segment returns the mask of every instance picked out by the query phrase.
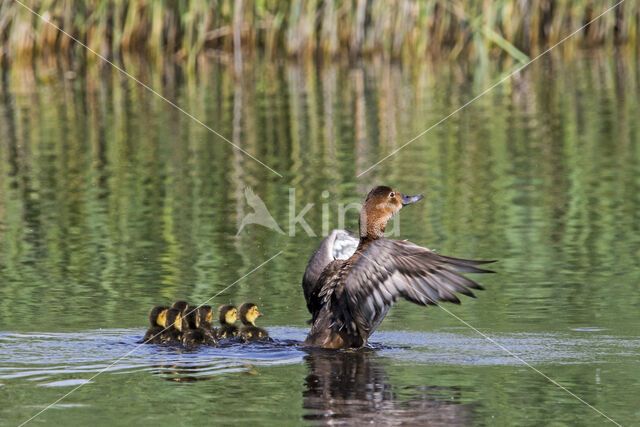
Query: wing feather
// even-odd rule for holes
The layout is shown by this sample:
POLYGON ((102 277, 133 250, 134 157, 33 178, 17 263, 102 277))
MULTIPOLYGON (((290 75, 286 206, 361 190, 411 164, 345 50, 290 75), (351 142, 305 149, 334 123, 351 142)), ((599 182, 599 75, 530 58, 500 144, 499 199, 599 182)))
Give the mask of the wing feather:
POLYGON ((442 301, 460 304, 456 293, 475 297, 471 289, 484 289, 480 285, 459 273, 488 273, 493 272, 476 266, 495 261, 481 261, 450 257, 441 255, 407 241, 398 241, 386 239, 378 239, 370 244, 362 253, 349 272, 345 279, 344 291, 350 306, 345 312, 350 313, 342 319, 337 319, 339 323, 353 327, 353 318, 363 334, 370 334, 378 325, 392 304, 400 297, 420 305, 435 305, 442 301))

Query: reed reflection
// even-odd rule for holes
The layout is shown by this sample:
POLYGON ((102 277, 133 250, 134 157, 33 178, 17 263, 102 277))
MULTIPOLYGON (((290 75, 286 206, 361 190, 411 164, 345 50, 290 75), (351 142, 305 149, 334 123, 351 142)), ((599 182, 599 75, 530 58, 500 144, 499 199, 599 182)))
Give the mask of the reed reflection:
POLYGON ((423 384, 428 380, 424 378, 415 378, 416 384, 400 387, 394 387, 385 370, 383 364, 374 351, 367 349, 356 351, 341 351, 309 350, 305 360, 310 372, 305 381, 305 390, 303 394, 303 407, 306 411, 304 419, 317 421, 322 424, 358 424, 375 423, 376 425, 419 424, 456 426, 469 424, 472 418, 472 407, 467 404, 460 404, 461 389, 454 387, 443 387, 423 384))
POLYGON ((373 184, 384 183, 428 193, 428 198, 400 227, 401 236, 444 252, 504 259, 501 275, 488 287, 518 303, 516 310, 503 301, 483 301, 484 309, 498 320, 511 316, 505 327, 528 326, 531 320, 557 327, 547 310, 564 313, 576 324, 590 323, 596 304, 612 325, 618 325, 618 313, 626 313, 627 321, 637 322, 630 299, 612 299, 607 287, 613 274, 622 287, 617 294, 633 294, 636 280, 628 265, 637 265, 640 181, 637 117, 639 109, 638 60, 618 52, 614 55, 546 56, 363 175, 359 174, 450 113, 513 68, 499 60, 482 69, 459 63, 427 63, 409 69, 397 63, 367 62, 354 66, 300 62, 277 64, 257 62, 237 76, 222 64, 204 61, 199 72, 192 75, 169 63, 159 66, 140 60, 126 60, 127 70, 284 175, 281 179, 142 87, 109 68, 91 66, 71 79, 64 72, 75 64, 43 64, 0 69, 0 302, 0 319, 7 329, 30 330, 34 324, 82 328, 136 327, 141 324, 140 308, 159 298, 206 299, 281 249, 285 251, 256 283, 242 282, 230 290, 229 300, 260 295, 273 307, 275 325, 303 325, 308 315, 300 299, 299 279, 319 239, 289 236, 290 220, 310 203, 315 205, 303 218, 316 233, 333 228, 357 229, 357 215, 348 213, 343 224, 339 206, 360 202, 373 184), (245 203, 247 187, 260 197, 286 235, 256 224, 239 231, 243 218, 253 210, 245 203), (560 287, 573 282, 572 292, 557 294, 549 280, 552 276, 560 287), (65 295, 69 302, 62 317, 58 295, 65 295), (289 188, 297 191, 295 206, 289 204, 289 188))

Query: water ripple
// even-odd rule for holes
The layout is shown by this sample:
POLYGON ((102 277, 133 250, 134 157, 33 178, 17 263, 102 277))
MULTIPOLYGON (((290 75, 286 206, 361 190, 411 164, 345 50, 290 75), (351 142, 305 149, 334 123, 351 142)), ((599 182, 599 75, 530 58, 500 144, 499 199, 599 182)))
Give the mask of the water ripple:
MULTIPOLYGON (((98 330, 76 333, 49 333, 19 334, 3 333, 0 338, 3 342, 3 352, 0 356, 0 380, 26 379, 32 381, 44 381, 64 375, 90 375, 103 371, 115 374, 124 374, 145 371, 166 375, 210 376, 251 369, 255 365, 277 365, 301 363, 306 352, 296 345, 304 338, 307 329, 284 327, 270 328, 272 337, 280 337, 272 343, 225 344, 217 348, 204 347, 194 350, 170 347, 136 344, 144 331, 137 329, 98 330)), ((464 333, 443 331, 437 332, 385 331, 374 334, 370 347, 384 356, 413 363, 477 365, 509 365, 522 363, 494 344, 481 337, 464 333)), ((491 335, 493 339, 529 363, 536 364, 609 363, 625 358, 636 357, 640 349, 640 340, 636 337, 617 337, 602 333, 585 336, 576 332, 562 334, 523 333, 491 335)), ((67 379, 39 385, 58 386, 80 384, 83 379, 67 379)))

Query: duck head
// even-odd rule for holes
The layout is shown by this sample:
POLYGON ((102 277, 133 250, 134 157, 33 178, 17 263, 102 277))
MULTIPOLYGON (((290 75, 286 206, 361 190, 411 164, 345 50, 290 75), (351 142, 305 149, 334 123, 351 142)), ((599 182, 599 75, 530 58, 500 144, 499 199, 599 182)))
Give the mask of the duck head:
POLYGON ((403 207, 418 201, 424 197, 422 194, 410 196, 404 194, 396 191, 390 187, 386 186, 379 186, 372 189, 367 196, 361 210, 359 220, 359 231, 361 239, 369 239, 373 240, 383 237, 387 222, 403 207))
POLYGON ((183 321, 182 316, 180 311, 172 308, 167 310, 164 324, 160 325, 169 329, 172 327, 178 331, 182 331, 182 327, 183 321))
POLYGON ((198 313, 199 323, 205 325, 210 326, 212 325, 213 317, 213 311, 211 306, 206 305, 204 306, 200 306, 198 309, 198 313))
POLYGON ((232 305, 221 305, 218 310, 218 320, 221 325, 233 325, 237 321, 238 317, 238 311, 236 307, 232 305))
POLYGON ((255 320, 259 317, 263 316, 263 314, 259 312, 257 305, 253 303, 247 302, 240 305, 240 316, 241 322, 245 325, 251 325, 255 326, 255 320))
POLYGON ((162 323, 165 322, 166 317, 166 313, 169 307, 163 306, 155 306, 150 310, 149 315, 150 326, 163 326, 162 323))

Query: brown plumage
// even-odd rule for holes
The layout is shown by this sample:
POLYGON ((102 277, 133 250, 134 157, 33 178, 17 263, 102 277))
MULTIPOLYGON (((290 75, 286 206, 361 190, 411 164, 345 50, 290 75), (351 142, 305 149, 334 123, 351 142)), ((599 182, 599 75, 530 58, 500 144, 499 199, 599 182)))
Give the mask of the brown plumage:
POLYGON ((358 240, 346 230, 334 230, 322 243, 309 262, 303 278, 303 288, 308 308, 312 315, 312 327, 303 345, 331 348, 361 347, 382 321, 392 304, 401 297, 419 305, 436 305, 438 301, 460 302, 454 292, 474 297, 471 289, 483 289, 480 285, 458 273, 491 273, 475 266, 494 261, 476 261, 443 256, 407 241, 397 241, 384 238, 384 231, 388 220, 404 206, 422 199, 423 195, 407 196, 385 186, 379 186, 370 191, 360 212, 358 240), (356 251, 352 252, 344 249, 354 247, 356 251))
POLYGON ((150 328, 146 332, 143 338, 139 343, 152 344, 159 344, 162 342, 164 327, 165 320, 168 307, 164 306, 156 306, 151 309, 149 314, 150 328))
POLYGON ((215 327, 214 329, 212 322, 213 320, 213 310, 211 306, 206 305, 198 307, 199 325, 202 328, 208 330, 214 337, 216 333, 215 327))
POLYGON ((162 343, 172 345, 177 345, 182 343, 182 338, 183 330, 182 326, 183 322, 181 312, 177 309, 172 308, 167 311, 165 324, 163 326, 167 329, 163 332, 162 339, 162 343))
POLYGON ((190 305, 187 301, 180 300, 173 303, 172 308, 176 309, 180 311, 183 319, 183 328, 185 332, 190 329, 199 329, 198 307, 190 305))
POLYGON ((236 337, 238 334, 238 327, 234 325, 238 318, 238 311, 236 307, 230 304, 220 306, 217 313, 218 321, 220 322, 221 326, 217 331, 216 335, 218 339, 226 339, 236 337))

